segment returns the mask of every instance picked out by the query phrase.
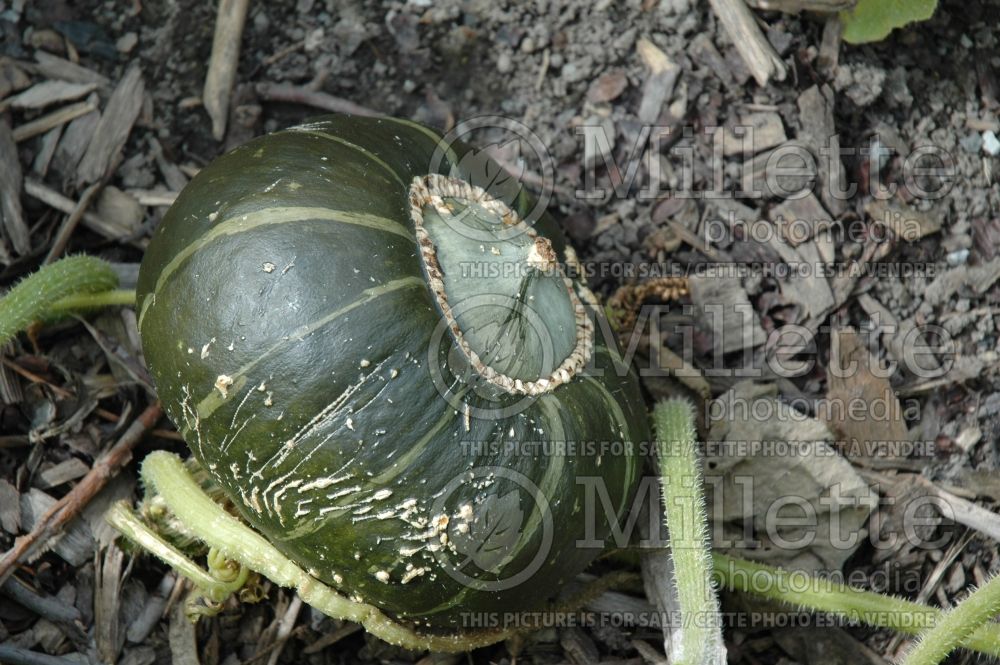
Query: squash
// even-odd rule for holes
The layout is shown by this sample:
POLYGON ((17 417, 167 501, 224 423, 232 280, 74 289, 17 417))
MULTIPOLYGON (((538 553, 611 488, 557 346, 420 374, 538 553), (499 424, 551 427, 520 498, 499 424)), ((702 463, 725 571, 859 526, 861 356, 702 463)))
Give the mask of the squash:
POLYGON ((397 620, 434 631, 461 629, 477 613, 536 609, 588 565, 631 502, 640 473, 639 443, 649 439, 646 411, 633 373, 623 363, 587 289, 572 272, 577 263, 552 220, 514 180, 497 179, 500 168, 483 154, 410 121, 331 115, 251 141, 209 164, 185 188, 154 234, 140 270, 136 300, 143 350, 161 400, 196 458, 245 521, 314 577, 356 601, 371 604, 397 620))

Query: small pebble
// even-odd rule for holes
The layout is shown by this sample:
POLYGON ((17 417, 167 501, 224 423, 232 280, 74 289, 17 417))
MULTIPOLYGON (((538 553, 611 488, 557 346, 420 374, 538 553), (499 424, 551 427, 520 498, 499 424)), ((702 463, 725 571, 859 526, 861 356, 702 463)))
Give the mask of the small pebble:
POLYGON ((946 255, 946 261, 950 266, 955 267, 965 264, 968 258, 970 253, 969 249, 961 249, 951 252, 946 255))
POLYGON ((992 130, 988 130, 983 133, 983 149, 988 155, 995 156, 1000 154, 1000 141, 992 130))
POLYGON ((138 43, 138 35, 134 32, 128 32, 121 36, 115 43, 116 49, 120 52, 126 54, 131 52, 138 43))
POLYGON ((510 53, 505 51, 500 53, 497 60, 497 72, 504 74, 509 73, 512 69, 512 59, 510 53))

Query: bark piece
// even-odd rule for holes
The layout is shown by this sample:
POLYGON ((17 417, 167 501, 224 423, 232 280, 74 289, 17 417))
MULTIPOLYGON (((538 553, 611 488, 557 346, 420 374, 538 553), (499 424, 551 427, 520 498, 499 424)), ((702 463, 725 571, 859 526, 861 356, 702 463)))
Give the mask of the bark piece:
POLYGON ((638 54, 649 70, 649 73, 643 87, 643 93, 637 114, 640 121, 645 124, 652 124, 657 122, 664 104, 671 96, 678 77, 680 73, 680 67, 670 60, 667 55, 650 41, 641 37, 637 42, 636 47, 638 54))
POLYGON ((10 108, 25 109, 39 109, 53 104, 75 100, 85 96, 96 89, 97 85, 93 83, 72 83, 63 81, 53 80, 39 83, 19 93, 0 102, 0 111, 10 108))
POLYGON ((754 155, 764 150, 778 146, 786 142, 787 138, 782 120, 779 114, 774 112, 761 112, 750 114, 742 117, 737 127, 724 129, 723 139, 723 152, 724 156, 739 155, 754 155))
POLYGON ((839 153, 840 145, 834 119, 833 90, 827 85, 821 87, 814 85, 802 93, 797 100, 800 116, 801 128, 798 138, 812 150, 817 159, 819 195, 824 205, 835 217, 839 217, 846 209, 847 196, 840 193, 844 191, 846 183, 846 173, 839 153))
POLYGON ((715 354, 724 354, 763 344, 767 337, 739 279, 734 277, 692 275, 689 279, 691 297, 699 317, 706 329, 711 331, 715 354))
POLYGON ((813 193, 809 192, 806 196, 783 201, 769 210, 769 219, 777 225, 784 239, 794 247, 812 238, 819 232, 833 225, 833 219, 813 193))
POLYGON ((34 67, 36 73, 45 78, 56 79, 78 83, 94 83, 102 87, 110 86, 110 81, 104 76, 85 67, 38 49, 35 54, 37 63, 34 67))
POLYGON ((0 478, 0 527, 9 534, 15 535, 19 534, 21 523, 20 495, 16 488, 6 480, 0 478))
POLYGON ((89 184, 103 177, 112 159, 123 147, 142 107, 144 84, 141 69, 137 64, 133 64, 127 71, 115 90, 110 99, 77 170, 78 181, 83 184, 89 184))
POLYGON ((934 208, 928 211, 922 211, 890 200, 874 199, 865 204, 865 211, 872 220, 888 227, 897 235, 907 242, 914 242, 928 235, 938 232, 942 226, 943 214, 934 208))
POLYGON ((13 132, 15 142, 21 142, 60 126, 77 118, 89 114, 97 109, 96 101, 87 100, 82 102, 66 106, 15 128, 13 132))
POLYGON ((0 216, 4 232, 17 254, 22 255, 29 253, 31 249, 29 230, 23 216, 23 211, 20 196, 23 177, 13 133, 5 120, 0 120, 0 216))
POLYGON ((0 99, 3 99, 12 93, 24 89, 30 85, 31 79, 25 71, 8 58, 0 58, 0 99))
POLYGON ((57 126, 48 131, 42 139, 31 170, 43 177, 46 175, 54 153, 62 134, 62 126, 57 126))
POLYGON ((763 88, 772 76, 779 81, 784 80, 786 74, 784 63, 769 42, 758 25, 754 16, 744 0, 710 0, 710 4, 730 38, 757 82, 763 88))
POLYGON ((74 173, 95 131, 102 114, 97 109, 97 96, 93 95, 87 102, 93 104, 93 109, 87 113, 73 119, 68 124, 56 150, 54 158, 54 166, 57 171, 64 176, 69 176, 74 173))

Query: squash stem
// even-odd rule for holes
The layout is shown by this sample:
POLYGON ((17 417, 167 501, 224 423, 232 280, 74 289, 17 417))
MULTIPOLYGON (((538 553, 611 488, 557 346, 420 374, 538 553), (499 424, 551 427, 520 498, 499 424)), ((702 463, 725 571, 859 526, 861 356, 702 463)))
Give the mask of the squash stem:
MULTIPOLYGON (((514 631, 484 630, 450 636, 417 633, 408 626, 393 620, 373 606, 344 597, 318 579, 310 575, 281 553, 262 536, 227 512, 207 495, 177 455, 163 451, 155 451, 147 456, 142 466, 141 475, 149 491, 159 494, 167 508, 197 537, 222 556, 266 577, 276 584, 296 590, 304 602, 334 618, 360 623, 369 633, 387 642, 410 649, 446 652, 460 652, 498 642, 512 635, 514 631)), ((192 571, 187 567, 178 570, 187 576, 192 571)))
MULTIPOLYGON (((928 627, 935 626, 935 630, 954 630, 943 637, 927 634, 920 644, 938 641, 951 644, 944 653, 957 646, 1000 658, 1000 624, 984 623, 978 619, 993 614, 979 611, 957 617, 957 623, 943 623, 949 619, 943 610, 894 597, 854 588, 836 581, 822 578, 800 571, 789 571, 759 563, 715 553, 713 557, 714 575, 728 589, 814 611, 824 612, 861 624, 892 629, 908 635, 923 635, 928 627), (964 630, 971 625, 975 630, 964 630)), ((926 659, 918 661, 906 660, 906 665, 934 663, 939 661, 926 659)), ((987 589, 998 578, 994 578, 978 594, 987 589)), ((955 615, 964 603, 948 614, 955 615)), ((994 585, 988 593, 995 594, 997 590, 994 585)))
POLYGON ((197 565, 143 522, 125 501, 119 501, 112 506, 105 515, 105 520, 130 540, 166 563, 190 580, 207 597, 217 602, 221 602, 234 590, 229 583, 214 576, 197 565))
POLYGON ((110 265, 95 257, 81 255, 65 258, 48 265, 24 279, 11 289, 0 301, 0 347, 20 331, 24 330, 35 321, 46 318, 55 303, 64 298, 81 294, 92 294, 113 289, 118 285, 118 279, 110 265))
POLYGON ((657 404, 653 413, 657 444, 665 517, 669 533, 676 588, 682 624, 674 633, 671 662, 681 665, 725 665, 726 652, 722 636, 719 603, 711 578, 711 558, 700 465, 696 449, 693 408, 686 400, 672 399, 657 404))
POLYGON ((62 314, 81 310, 115 306, 135 306, 136 294, 135 289, 115 289, 93 293, 79 293, 64 297, 53 303, 49 311, 55 314, 62 314))

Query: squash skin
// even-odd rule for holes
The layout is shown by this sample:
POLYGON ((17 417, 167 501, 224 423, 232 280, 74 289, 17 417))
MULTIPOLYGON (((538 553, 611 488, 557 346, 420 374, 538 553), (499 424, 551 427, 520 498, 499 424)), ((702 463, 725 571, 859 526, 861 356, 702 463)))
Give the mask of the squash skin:
MULTIPOLYGON (((647 416, 634 374, 617 372, 618 352, 597 334, 593 365, 603 376, 580 376, 526 403, 523 396, 501 396, 499 403, 524 408, 503 419, 467 418, 435 389, 432 371, 476 407, 491 408, 498 402, 472 392, 448 367, 449 337, 434 355, 427 353, 442 315, 427 285, 407 207, 407 184, 426 173, 438 144, 433 131, 392 119, 328 116, 309 123, 307 132, 287 130, 255 139, 209 164, 184 190, 155 233, 140 270, 137 299, 143 350, 163 404, 199 461, 224 490, 244 519, 317 578, 398 618, 427 629, 453 630, 467 625, 474 613, 535 610, 589 564, 600 550, 576 546, 584 538, 608 539, 610 529, 599 501, 595 524, 586 528, 584 476, 601 476, 618 517, 629 510, 642 465, 638 451, 599 451, 603 442, 648 442, 647 416), (473 536, 494 528, 500 541, 492 551, 463 547, 457 514, 471 506, 473 536), (599 446, 562 455, 511 449, 512 441, 599 446), (322 210, 354 220, 387 219, 397 223, 391 229, 315 217, 322 210), (466 565, 458 576, 441 569, 440 558, 466 565), (547 520, 524 483, 546 497, 547 520), (515 542, 502 536, 512 528, 519 534, 515 542)), ((491 170, 465 145, 453 144, 454 155, 441 161, 439 172, 456 174, 473 183, 491 170)), ((545 213, 534 225, 564 261, 565 244, 552 218, 545 213)), ((532 200, 521 189, 511 207, 524 214, 532 200)))

